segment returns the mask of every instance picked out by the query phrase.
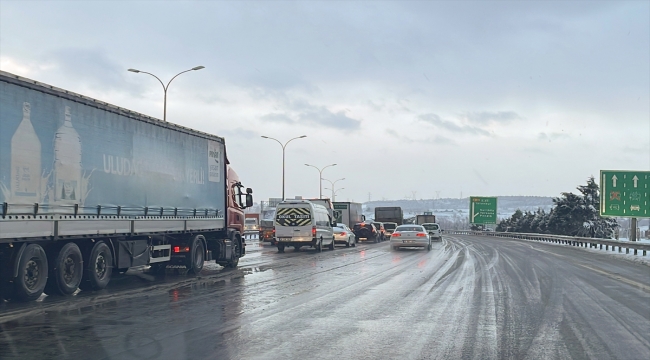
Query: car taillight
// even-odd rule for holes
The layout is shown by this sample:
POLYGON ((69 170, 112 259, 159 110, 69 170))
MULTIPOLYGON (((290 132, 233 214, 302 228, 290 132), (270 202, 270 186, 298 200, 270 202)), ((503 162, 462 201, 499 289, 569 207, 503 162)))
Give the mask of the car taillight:
POLYGON ((312 228, 312 236, 313 236, 315 237, 317 232, 316 228, 314 225, 312 228))
POLYGON ((272 231, 274 234, 276 231, 276 230, 274 227, 272 231))
POLYGON ((419 237, 425 237, 428 235, 425 233, 417 233, 416 236, 419 237))
POLYGON ((342 232, 341 231, 340 236, 345 236, 346 234, 346 232, 342 232))
POLYGON ((395 232, 390 235, 393 237, 398 237, 402 235, 399 233, 395 233, 395 232))

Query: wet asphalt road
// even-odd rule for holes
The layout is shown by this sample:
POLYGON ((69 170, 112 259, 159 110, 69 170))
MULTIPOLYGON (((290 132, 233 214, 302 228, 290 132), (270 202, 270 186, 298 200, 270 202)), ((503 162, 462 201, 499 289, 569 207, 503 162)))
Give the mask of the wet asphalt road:
POLYGON ((390 251, 388 243, 368 244, 319 253, 309 250, 280 254, 271 246, 258 246, 254 240, 237 270, 227 270, 210 263, 200 277, 172 275, 156 278, 142 274, 118 277, 106 291, 79 294, 71 298, 47 297, 42 301, 28 304, 0 304, 0 359, 551 359, 650 359, 650 267, 606 254, 560 245, 494 238, 449 235, 430 252, 418 250, 390 251))

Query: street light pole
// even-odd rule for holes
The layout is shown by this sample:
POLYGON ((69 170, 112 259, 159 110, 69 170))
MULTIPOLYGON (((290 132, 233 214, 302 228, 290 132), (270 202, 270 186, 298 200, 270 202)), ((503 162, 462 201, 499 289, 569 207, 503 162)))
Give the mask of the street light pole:
MULTIPOLYGON (((332 198, 332 202, 335 202, 335 197, 337 192, 346 188, 341 188, 334 190, 333 188, 329 189, 332 190, 333 197, 332 198)), ((327 189, 329 188, 324 188, 327 189)))
POLYGON ((327 167, 336 166, 337 164, 335 163, 333 164, 327 165, 321 169, 313 165, 307 164, 304 165, 306 166, 313 167, 319 171, 319 199, 322 199, 322 173, 327 167))
POLYGON ((306 135, 301 135, 303 136, 296 137, 289 140, 284 143, 284 144, 278 140, 274 138, 265 136, 260 136, 263 138, 267 139, 274 140, 279 143, 282 148, 282 198, 284 201, 285 197, 285 149, 288 143, 294 140, 307 137, 306 135))
POLYGON ((334 190, 333 190, 336 183, 337 182, 343 180, 345 180, 345 178, 341 178, 334 181, 329 180, 324 178, 321 179, 327 181, 331 184, 332 196, 332 201, 334 201, 335 193, 334 195, 334 190))
POLYGON ((151 73, 131 68, 127 70, 130 72, 147 74, 152 76, 158 80, 162 86, 164 91, 164 113, 163 120, 166 121, 166 111, 167 95, 167 91, 171 83, 175 78, 184 73, 191 71, 201 70, 202 69, 206 67, 202 66, 197 66, 187 70, 183 71, 177 74, 173 77, 169 81, 166 86, 156 75, 155 75, 151 73))

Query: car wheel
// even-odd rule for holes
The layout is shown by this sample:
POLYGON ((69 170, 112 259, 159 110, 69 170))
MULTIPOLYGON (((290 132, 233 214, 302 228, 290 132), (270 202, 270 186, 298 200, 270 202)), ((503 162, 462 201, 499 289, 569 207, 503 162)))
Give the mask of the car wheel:
POLYGON ((322 237, 319 242, 316 245, 316 251, 320 253, 321 251, 322 253, 322 237))
POLYGON ((279 244, 277 245, 278 251, 278 253, 283 253, 285 248, 285 245, 283 244, 279 244))
POLYGON ((349 236, 346 242, 345 246, 348 248, 351 246, 350 240, 349 236))
POLYGON ((429 243, 427 247, 427 251, 431 251, 432 247, 431 243, 429 243))
POLYGON ((328 250, 335 250, 335 242, 334 237, 333 237, 331 242, 328 248, 330 249, 328 250))

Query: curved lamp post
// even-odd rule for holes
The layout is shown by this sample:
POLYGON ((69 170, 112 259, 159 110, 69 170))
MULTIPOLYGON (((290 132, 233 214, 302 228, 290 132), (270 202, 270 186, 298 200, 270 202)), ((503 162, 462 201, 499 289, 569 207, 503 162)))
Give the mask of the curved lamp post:
POLYGON ((169 81, 166 86, 156 75, 155 75, 151 73, 131 68, 127 70, 130 72, 147 74, 152 76, 158 80, 162 86, 164 91, 164 113, 163 120, 166 121, 166 112, 167 92, 168 88, 171 83, 175 78, 184 73, 191 71, 201 70, 202 69, 206 67, 202 66, 197 66, 187 70, 183 71, 177 74, 173 77, 169 81))
POLYGON ((333 198, 332 197, 332 202, 335 202, 335 197, 337 192, 346 188, 343 187, 335 190, 334 191, 332 187, 331 189, 329 188, 324 188, 327 189, 332 190, 333 198))
MULTIPOLYGON (((345 178, 341 178, 334 181, 329 180, 324 178, 321 179, 324 180, 330 183, 331 184, 331 188, 329 189, 334 189, 335 185, 338 181, 345 180, 345 178)), ((333 190, 332 193, 332 201, 334 201, 335 195, 333 190)))
POLYGON ((327 165, 325 166, 321 169, 313 165, 307 164, 304 165, 306 166, 313 167, 319 171, 319 199, 322 199, 322 173, 327 167, 336 166, 337 164, 335 163, 333 164, 327 165))
POLYGON ((282 198, 284 201, 285 197, 285 149, 288 143, 294 140, 307 137, 306 135, 301 135, 303 136, 296 137, 289 140, 284 143, 284 144, 278 140, 274 138, 265 136, 260 136, 263 138, 273 140, 279 143, 282 148, 282 198))

